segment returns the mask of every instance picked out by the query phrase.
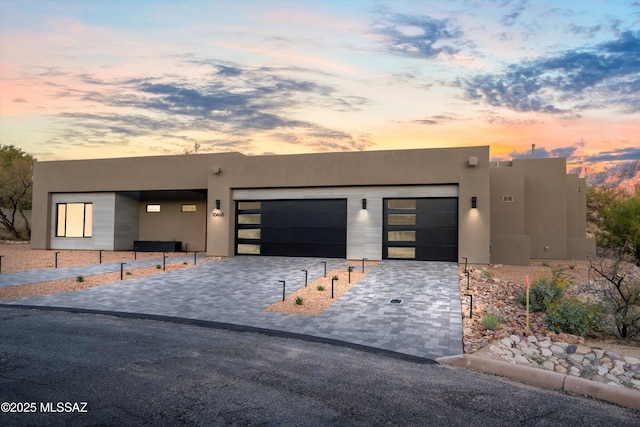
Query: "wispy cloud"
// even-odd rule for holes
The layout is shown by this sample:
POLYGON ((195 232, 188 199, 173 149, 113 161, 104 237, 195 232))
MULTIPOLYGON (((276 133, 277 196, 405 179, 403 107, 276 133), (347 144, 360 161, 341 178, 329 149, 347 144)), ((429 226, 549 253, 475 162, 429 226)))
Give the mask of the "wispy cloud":
POLYGON ((509 10, 511 11, 503 17, 500 22, 506 26, 510 26, 514 25, 517 20, 520 16, 525 10, 527 6, 528 0, 519 0, 515 2, 515 5, 509 10))
POLYGON ((170 76, 150 78, 128 78, 109 81, 84 74, 76 76, 86 85, 99 86, 100 90, 76 90, 72 93, 66 88, 60 88, 59 95, 76 97, 86 102, 117 108, 122 111, 138 111, 134 114, 88 113, 62 113, 57 117, 74 121, 74 133, 56 136, 53 140, 58 141, 63 137, 69 140, 106 141, 110 137, 124 139, 135 136, 150 135, 179 139, 178 132, 208 131, 223 132, 230 137, 240 137, 244 144, 247 136, 255 132, 272 132, 272 136, 288 142, 294 142, 320 149, 324 146, 339 150, 356 150, 366 148, 367 143, 357 142, 354 137, 343 131, 333 130, 309 121, 296 118, 296 108, 323 108, 338 111, 355 111, 369 102, 366 98, 346 94, 333 87, 308 80, 277 75, 267 68, 259 70, 235 64, 200 61, 199 64, 213 69, 206 77, 194 78, 170 76))
POLYGON ((427 16, 382 12, 383 16, 373 25, 373 32, 380 37, 387 50, 395 54, 423 58, 434 58, 441 54, 454 54, 460 51, 460 39, 463 35, 463 31, 453 21, 446 19, 438 19, 427 16))
POLYGON ((640 111, 637 93, 640 93, 640 32, 627 31, 621 34, 617 39, 603 43, 589 49, 575 49, 508 66, 502 74, 481 74, 462 81, 462 85, 467 99, 488 104, 495 107, 502 107, 521 112, 538 112, 556 114, 578 114, 584 110, 615 106, 623 113, 634 113, 640 111))

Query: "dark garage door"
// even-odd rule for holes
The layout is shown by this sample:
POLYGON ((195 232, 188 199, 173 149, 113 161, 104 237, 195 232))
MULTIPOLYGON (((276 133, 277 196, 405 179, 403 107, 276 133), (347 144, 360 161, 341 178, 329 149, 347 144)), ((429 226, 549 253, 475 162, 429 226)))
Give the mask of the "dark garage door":
POLYGON ((425 198, 421 199, 384 199, 383 257, 389 259, 406 259, 456 262, 458 258, 458 202, 457 198, 425 198))
POLYGON ((236 254, 257 254, 271 256, 297 256, 346 258, 347 212, 347 203, 345 198, 313 200, 273 200, 242 202, 237 202, 237 213, 236 254))

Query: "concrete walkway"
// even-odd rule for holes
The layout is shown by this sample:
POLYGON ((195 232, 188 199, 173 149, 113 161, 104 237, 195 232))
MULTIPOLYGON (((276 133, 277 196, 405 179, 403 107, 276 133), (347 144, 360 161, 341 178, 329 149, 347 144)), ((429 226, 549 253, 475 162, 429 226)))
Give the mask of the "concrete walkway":
MULTIPOLYGON (((383 260, 378 266, 365 266, 370 273, 319 316, 305 316, 261 311, 266 307, 282 298, 281 280, 285 280, 288 294, 304 285, 304 270, 308 270, 310 283, 324 274, 323 260, 327 262, 327 271, 348 268, 343 259, 331 259, 241 256, 219 261, 198 261, 198 266, 66 293, 4 301, 3 304, 43 306, 143 314, 222 323, 302 335, 393 352, 408 356, 433 360, 438 357, 462 354, 463 333, 457 263, 383 260), (390 304, 389 299, 403 299, 402 304, 390 304)), ((106 268, 107 264, 30 273, 41 280, 52 280, 63 270, 68 272, 67 277, 94 274, 97 268, 106 268)), ((29 275, 25 273, 0 274, 1 283, 17 282, 29 275)), ((157 260, 144 260, 155 266, 157 260)))

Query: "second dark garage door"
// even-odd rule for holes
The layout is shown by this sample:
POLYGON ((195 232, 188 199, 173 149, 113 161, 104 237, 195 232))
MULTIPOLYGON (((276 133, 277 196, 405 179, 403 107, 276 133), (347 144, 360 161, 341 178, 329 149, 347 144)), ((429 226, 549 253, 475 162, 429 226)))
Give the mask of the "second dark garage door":
POLYGON ((247 253, 271 256, 296 256, 346 258, 347 217, 347 199, 317 199, 312 200, 268 200, 237 203, 237 246, 236 250, 237 254, 247 253))
POLYGON ((449 261, 458 262, 458 199, 454 197, 444 198, 384 199, 383 256, 388 259, 408 259, 428 261, 449 261))

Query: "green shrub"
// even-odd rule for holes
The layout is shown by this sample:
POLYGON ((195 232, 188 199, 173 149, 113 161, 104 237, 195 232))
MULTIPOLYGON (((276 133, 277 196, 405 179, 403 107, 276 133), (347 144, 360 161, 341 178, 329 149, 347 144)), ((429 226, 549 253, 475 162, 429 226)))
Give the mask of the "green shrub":
POLYGON ((324 286, 320 285, 315 288, 319 291, 324 291, 324 286))
POLYGON ((483 270, 481 276, 484 279, 489 279, 494 276, 492 271, 487 269, 488 270, 483 270))
MULTIPOLYGON (((540 278, 534 279, 530 289, 530 295, 529 299, 530 309, 535 312, 540 311, 546 311, 550 305, 561 300, 564 294, 564 289, 568 284, 572 284, 572 277, 567 275, 562 266, 554 266, 550 264, 544 264, 552 270, 552 278, 540 278)), ((526 304, 526 290, 518 295, 517 299, 524 307, 526 304)))
POLYGON ((84 282, 84 277, 82 276, 77 276, 76 278, 76 282, 80 283, 84 282))
POLYGON ((563 300, 553 304, 547 308, 545 320, 546 325, 552 330, 558 333, 563 332, 581 336, 585 336, 601 328, 602 317, 600 309, 596 304, 574 298, 563 300))
POLYGON ((295 300, 295 304, 298 305, 303 305, 303 298, 300 297, 296 297, 295 300))
MULTIPOLYGON (((564 281, 544 278, 539 279, 535 279, 530 288, 529 304, 530 310, 535 312, 542 311, 546 311, 549 306, 561 299, 564 293, 564 281)), ((524 306, 526 306, 526 291, 522 291, 517 297, 519 302, 524 306)))
POLYGON ((161 269, 162 267, 163 266, 159 264, 157 265, 156 266, 157 269, 161 269))
POLYGON ((480 321, 481 325, 488 330, 495 330, 500 323, 504 323, 504 319, 500 315, 492 313, 487 313, 482 316, 480 321))

